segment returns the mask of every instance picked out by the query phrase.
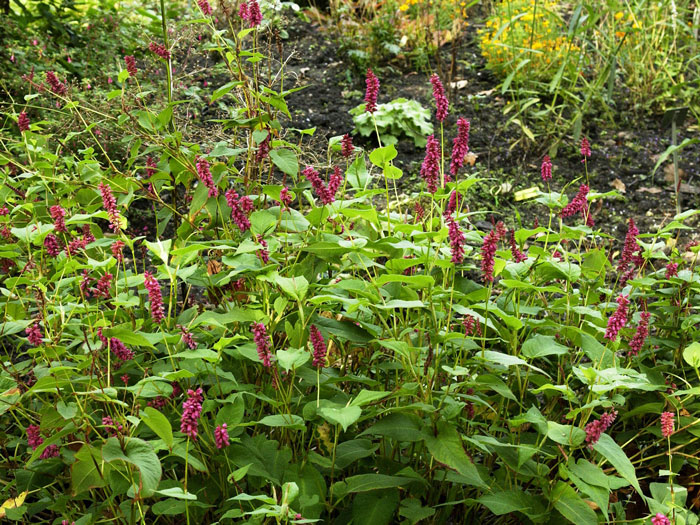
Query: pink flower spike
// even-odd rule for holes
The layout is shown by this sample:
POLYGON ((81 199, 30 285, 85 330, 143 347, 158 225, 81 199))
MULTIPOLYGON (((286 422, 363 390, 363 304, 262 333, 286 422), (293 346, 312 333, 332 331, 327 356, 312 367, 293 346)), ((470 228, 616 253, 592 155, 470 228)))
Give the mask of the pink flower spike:
POLYGON ((499 228, 493 228, 484 238, 481 251, 481 269, 483 276, 483 280, 486 282, 493 282, 494 278, 493 274, 495 262, 495 255, 498 243, 501 237, 499 230, 499 228))
POLYGON ((432 194, 436 193, 438 188, 440 176, 440 164, 441 150, 439 141, 435 137, 434 135, 430 135, 427 139, 425 156, 421 168, 420 173, 427 186, 428 191, 432 194))
POLYGON ((40 427, 37 425, 29 425, 26 429, 27 439, 28 445, 34 450, 39 447, 43 443, 43 439, 40 434, 40 427))
POLYGON ((29 131, 30 127, 30 121, 26 111, 21 111, 18 117, 18 127, 21 133, 22 132, 29 131))
POLYGON ((582 139, 581 144, 580 151, 583 157, 583 158, 582 162, 586 162, 587 158, 591 157, 591 151, 590 144, 587 138, 585 137, 583 138, 582 139))
POLYGON ((624 245, 619 263, 617 269, 620 274, 623 274, 627 269, 635 254, 639 249, 637 242, 637 238, 639 231, 635 224, 634 220, 630 217, 628 225, 628 230, 625 238, 624 245))
POLYGON ((111 187, 103 182, 98 185, 102 198, 104 207, 107 212, 110 222, 110 230, 117 232, 120 228, 120 215, 117 207, 117 203, 116 199, 113 195, 111 187))
POLYGON ((213 11, 208 1, 206 0, 198 0, 197 3, 203 14, 208 16, 209 15, 213 14, 213 11))
POLYGON ((573 216, 577 213, 587 214, 588 208, 587 196, 590 188, 586 185, 581 185, 577 194, 562 210, 560 214, 562 218, 573 216))
POLYGON ((660 419, 661 421, 661 426, 662 436, 667 438, 671 436, 674 432, 674 421, 675 415, 671 412, 663 412, 660 419))
POLYGON ((464 165, 465 158, 469 151, 469 142, 470 122, 465 119, 460 117, 457 122, 458 130, 458 135, 453 141, 453 146, 451 155, 450 170, 452 176, 456 177, 460 168, 464 165))
POLYGON ((165 46, 161 44, 157 44, 152 41, 149 45, 149 50, 166 61, 171 58, 171 54, 169 50, 165 48, 165 46))
POLYGON ((510 234, 510 248, 513 259, 518 263, 522 262, 527 260, 527 255, 520 251, 517 245, 515 237, 515 231, 511 229, 510 234))
POLYGON ((261 323, 255 323, 250 327, 254 334, 254 341, 256 345, 258 355, 263 364, 264 367, 268 368, 272 367, 272 357, 269 338, 265 326, 261 323))
POLYGON ((65 95, 67 92, 67 86, 61 82, 53 71, 46 71, 46 80, 50 87, 50 91, 56 95, 65 95))
POLYGON ((249 9, 247 1, 243 1, 239 6, 239 10, 238 13, 239 17, 246 21, 248 21, 249 15, 248 10, 249 12, 249 9))
POLYGON ((606 331, 604 337, 605 338, 613 342, 616 340, 619 332, 627 323, 628 312, 629 296, 621 294, 616 299, 618 306, 615 312, 609 318, 606 331))
POLYGON ((67 230, 64 218, 65 218, 66 212, 60 205, 54 205, 49 210, 51 216, 54 221, 54 229, 56 232, 67 233, 67 230))
POLYGON ((616 418, 618 412, 615 410, 610 413, 604 413, 599 420, 588 423, 585 428, 587 445, 589 449, 592 449, 599 440, 601 435, 612 425, 616 418))
POLYGON ((464 246, 466 238, 456 221, 451 216, 447 219, 449 231, 449 237, 452 255, 451 262, 455 264, 460 264, 464 261, 465 253, 464 246))
POLYGON ((543 181, 546 182, 552 179, 552 165, 550 157, 547 155, 545 155, 542 162, 541 167, 541 176, 543 181))
POLYGON ((670 279, 672 277, 676 277, 678 274, 678 270, 679 264, 674 262, 669 262, 665 267, 665 277, 666 279, 670 279))
POLYGON ((200 387, 195 390, 188 389, 187 394, 188 399, 183 402, 183 412, 181 418, 181 426, 180 430, 194 441, 197 437, 198 429, 198 421, 202 411, 203 392, 200 387))
POLYGON ((211 173, 209 168, 210 166, 208 161, 202 157, 198 157, 196 161, 196 168, 197 174, 200 180, 208 189, 208 197, 217 197, 219 193, 218 189, 215 184, 211 173))
POLYGON ((26 328, 25 332, 27 336, 28 342, 34 346, 40 346, 43 342, 43 335, 39 323, 35 323, 26 328))
POLYGON ((313 366, 321 368, 325 364, 327 349, 327 347, 322 335, 316 326, 312 324, 310 328, 310 333, 309 338, 312 344, 313 350, 313 366))
POLYGON ((345 134, 341 141, 341 153, 343 157, 348 158, 353 154, 354 148, 352 138, 349 134, 345 134))
POLYGON ((661 513, 657 513, 654 517, 651 518, 651 521, 652 525, 671 525, 669 520, 665 515, 661 513))
POLYGON ((366 78, 365 110, 369 113, 374 113, 377 108, 377 101, 380 84, 378 79, 371 69, 367 69, 366 78))
POLYGON ((158 282, 152 274, 148 272, 144 272, 144 284, 148 292, 150 303, 150 309, 152 318, 155 323, 160 323, 165 318, 164 309, 160 286, 158 282))
POLYGON ((630 347, 629 356, 635 356, 639 354, 645 342, 649 332, 648 327, 650 318, 650 314, 647 312, 641 312, 641 319, 636 332, 629 344, 630 347))
POLYGON ((123 57, 126 65, 126 68, 129 74, 132 78, 137 76, 137 68, 136 64, 135 57, 131 55, 127 55, 123 57))
POLYGON ((433 90, 433 95, 436 105, 436 117, 439 122, 443 122, 448 115, 449 109, 449 103, 446 97, 444 87, 438 75, 434 73, 430 78, 433 90))
POLYGON ((249 0, 247 10, 248 16, 247 20, 251 28, 259 26, 261 23, 263 18, 257 0, 249 0))
POLYGON ((223 423, 222 425, 216 427, 214 433, 215 438, 215 442, 217 449, 221 449, 225 447, 230 445, 229 435, 227 429, 227 424, 223 423))

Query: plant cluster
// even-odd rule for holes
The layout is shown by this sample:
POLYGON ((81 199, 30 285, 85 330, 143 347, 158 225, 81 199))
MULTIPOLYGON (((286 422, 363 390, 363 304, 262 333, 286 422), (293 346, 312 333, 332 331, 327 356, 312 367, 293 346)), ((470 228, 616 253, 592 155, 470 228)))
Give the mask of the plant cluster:
MULTIPOLYGON (((589 187, 589 141, 581 142, 581 173, 556 174, 549 158, 542 160, 542 187, 533 196, 543 213, 535 225, 523 225, 509 216, 482 222, 489 212, 464 207, 470 188, 486 175, 470 166, 469 133, 483 133, 460 116, 454 129, 446 124, 451 107, 439 76, 430 77, 440 133, 426 136, 420 184, 403 200, 389 190, 402 175, 391 143, 366 152, 354 146, 350 135, 331 139, 325 156, 310 150, 281 123, 289 113, 281 85, 285 68, 265 54, 265 21, 256 0, 221 12, 223 28, 216 27, 210 2, 198 0, 196 18, 208 37, 202 49, 219 53, 231 78, 212 89, 210 100, 229 103, 232 111, 219 122, 230 133, 225 141, 194 140, 177 118, 172 79, 179 62, 165 12, 161 11, 163 31, 141 50, 162 74, 150 76, 130 53, 120 60, 118 106, 98 110, 74 98, 75 86, 53 70, 24 84, 33 104, 13 104, 0 138, 0 286, 2 367, 0 373, 1 518, 36 523, 310 523, 365 524, 479 522, 598 524, 601 520, 662 524, 697 524, 689 492, 697 483, 698 390, 700 385, 700 278, 696 269, 700 245, 678 240, 694 210, 680 214, 655 232, 641 232, 631 218, 624 242, 617 242, 595 223, 597 203, 606 197, 589 187), (84 122, 83 134, 67 137, 45 131, 42 119, 54 111, 84 122), (132 212, 140 206, 153 209, 155 223, 145 233, 132 212), (111 123, 112 137, 101 137, 87 117, 111 123), (561 193, 549 189, 553 178, 565 181, 561 193), (167 99, 147 99, 161 85, 167 99), (108 141, 125 144, 111 154, 108 141)), ((377 131, 382 114, 380 78, 367 72, 364 112, 377 131)))
POLYGON ((480 46, 488 67, 504 78, 514 72, 525 85, 528 79, 550 81, 562 68, 567 69, 563 73, 568 75, 576 73, 575 68, 581 49, 567 37, 566 25, 559 12, 559 2, 531 0, 505 0, 496 5, 493 14, 486 20, 484 28, 479 31, 480 46))
POLYGON ((401 136, 405 136, 411 139, 416 147, 426 147, 426 137, 433 133, 433 127, 430 121, 430 112, 417 101, 399 98, 387 103, 379 104, 373 114, 366 111, 365 104, 360 105, 350 111, 358 133, 362 136, 370 137, 377 131, 383 144, 390 145, 396 144, 401 136))

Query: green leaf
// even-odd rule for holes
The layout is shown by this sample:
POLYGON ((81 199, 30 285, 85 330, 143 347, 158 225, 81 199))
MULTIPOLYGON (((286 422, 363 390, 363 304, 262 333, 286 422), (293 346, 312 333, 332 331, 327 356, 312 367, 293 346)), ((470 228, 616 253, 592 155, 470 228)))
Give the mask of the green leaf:
POLYGON ((157 436, 161 438, 166 445, 171 448, 173 444, 173 436, 171 424, 163 414, 155 408, 147 406, 140 414, 141 419, 157 436))
POLYGON ((278 275, 275 275, 273 281, 286 293, 292 298, 298 301, 302 301, 305 297, 308 291, 309 283, 305 277, 301 276, 290 278, 282 277, 278 275))
POLYGON ((172 487, 170 488, 154 491, 158 494, 168 497, 183 500, 188 500, 193 501, 197 500, 197 495, 184 491, 182 487, 172 487))
POLYGON ((277 221, 277 218, 272 214, 265 210, 257 210, 251 214, 249 218, 251 225, 251 232, 257 235, 266 235, 273 231, 277 221))
POLYGON ((150 497, 156 490, 162 474, 161 464, 156 454, 148 443, 138 438, 129 438, 125 445, 125 449, 123 451, 117 437, 113 437, 108 439, 102 448, 102 456, 105 462, 123 461, 133 465, 140 471, 140 483, 136 483, 132 488, 135 495, 137 494, 142 497, 150 497))
POLYGON ((71 484, 73 497, 94 488, 105 487, 106 481, 98 467, 100 461, 99 450, 86 444, 75 454, 75 461, 71 466, 71 484))
POLYGON ((67 404, 61 399, 57 404, 56 409, 59 414, 66 420, 71 419, 77 414, 78 407, 76 403, 72 402, 67 404))
POLYGON ((269 415, 257 422, 260 424, 272 427, 284 427, 299 430, 305 429, 303 420, 300 416, 292 414, 277 414, 275 415, 269 415))
POLYGON ((425 433, 425 440, 427 448, 435 460, 457 470, 457 472, 469 480, 468 483, 474 486, 482 488, 487 488, 486 484, 481 478, 475 466, 470 460, 463 448, 460 435, 455 427, 450 423, 440 420, 437 424, 437 437, 430 432, 425 433))
POLYGON ((564 425, 551 421, 547 421, 547 437, 555 442, 563 445, 567 445, 571 447, 575 447, 581 444, 585 440, 586 432, 579 428, 572 425, 564 425))
POLYGON ((399 476, 393 476, 381 474, 363 474, 352 476, 338 482, 333 485, 333 494, 342 497, 349 493, 368 492, 383 489, 407 486, 409 484, 418 481, 414 478, 399 476))
POLYGON ((606 458, 624 479, 631 483, 634 488, 642 495, 644 495, 637 479, 634 467, 629 459, 624 452, 609 434, 603 433, 600 437, 599 441, 593 446, 594 450, 606 458))
POLYGON ((270 158, 275 166, 277 166, 282 172, 295 177, 299 171, 299 166, 297 158, 294 152, 288 149, 282 148, 271 150, 270 153, 270 158))
POLYGON ((361 435, 376 435, 393 439, 402 442, 414 442, 423 440, 424 437, 421 432, 422 426, 422 422, 420 418, 413 414, 406 414, 398 412, 387 415, 362 433, 361 435))
POLYGON ((392 274, 382 274, 376 281, 377 285, 381 286, 387 283, 394 282, 400 282, 416 288, 428 288, 433 286, 435 281, 433 277, 425 275, 414 275, 392 274))
POLYGON ((351 406, 363 406, 384 398, 390 394, 390 392, 384 391, 374 391, 363 389, 359 393, 351 402, 351 406))
POLYGON ((163 263, 167 265, 172 242, 171 238, 165 241, 159 240, 155 242, 144 241, 149 250, 160 259, 163 263))
POLYGON ((278 350, 276 353, 278 364, 287 371, 299 368, 309 360, 311 355, 310 352, 302 348, 295 348, 288 350, 278 350))
POLYGON ((693 342, 683 350, 683 358, 688 364, 694 368, 700 368, 700 342, 693 342))
POLYGON ((362 190, 366 189, 371 178, 368 172, 364 155, 359 155, 348 168, 346 172, 346 178, 352 188, 356 190, 362 190))
POLYGON ((353 523, 368 525, 388 525, 391 523, 395 523, 394 519, 396 511, 399 506, 399 493, 396 489, 379 492, 367 493, 358 494, 354 499, 352 509, 353 523))
POLYGON ((212 103, 225 95, 231 91, 234 87, 242 85, 244 83, 241 81, 232 81, 218 88, 213 92, 210 100, 212 103))
POLYGON ((385 165, 396 157, 398 153, 396 149, 393 145, 383 146, 385 147, 377 148, 371 152, 369 156, 370 161, 376 166, 383 169, 385 165))
POLYGON ((559 481, 552 492, 551 498, 554 503, 554 507, 569 521, 578 525, 598 525, 598 520, 595 513, 576 492, 571 486, 562 481, 559 481))
POLYGON ((537 334, 527 339, 524 343, 521 350, 521 354, 526 357, 533 359, 551 355, 566 355, 570 350, 565 346, 558 343, 555 337, 537 334))
POLYGON ((115 337, 122 341, 125 344, 129 346, 140 346, 144 347, 155 348, 153 344, 149 340, 144 333, 131 330, 125 326, 119 326, 112 328, 107 328, 103 329, 104 335, 109 338, 115 337))
POLYGON ((326 406, 318 409, 318 413, 327 421, 332 424, 337 424, 341 425, 344 431, 358 420, 362 413, 362 410, 359 406, 352 406, 334 407, 326 406))
POLYGON ((508 491, 501 491, 481 496, 477 501, 488 508, 494 514, 498 516, 508 514, 514 512, 522 512, 528 514, 534 512, 532 496, 524 492, 516 490, 510 490, 508 491))
POLYGON ((336 448, 335 459, 335 464, 337 468, 343 469, 359 459, 373 455, 380 446, 373 444, 371 440, 365 439, 356 439, 340 443, 336 448))

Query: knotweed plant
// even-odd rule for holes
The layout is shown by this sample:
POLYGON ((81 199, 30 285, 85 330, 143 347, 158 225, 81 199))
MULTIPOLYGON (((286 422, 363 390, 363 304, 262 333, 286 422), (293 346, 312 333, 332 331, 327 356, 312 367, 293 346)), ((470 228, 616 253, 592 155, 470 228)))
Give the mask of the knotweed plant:
MULTIPOLYGON (((466 206, 471 188, 490 173, 467 162, 470 135, 489 134, 459 114, 451 125, 446 97, 433 77, 439 137, 426 135, 426 155, 402 209, 387 182, 403 177, 393 144, 363 151, 348 136, 332 139, 325 153, 312 151, 276 118, 287 111, 283 85, 263 86, 264 49, 258 45, 267 24, 255 0, 240 5, 193 3, 210 50, 222 54, 231 78, 211 90, 211 100, 226 100, 237 110, 226 120, 232 143, 188 135, 176 102, 149 99, 147 91, 171 80, 167 70, 153 80, 139 61, 126 60, 114 98, 120 103, 101 112, 74 99, 70 79, 48 76, 46 89, 33 98, 29 129, 17 127, 24 106, 14 108, 3 135, 0 273, 1 337, 0 402, 3 514, 30 523, 431 523, 588 523, 632 521, 692 523, 697 519, 687 494, 696 474, 695 438, 700 380, 698 245, 678 236, 698 211, 686 211, 653 232, 630 220, 626 239, 615 239, 595 213, 603 195, 584 181, 586 169, 564 175, 545 158, 535 177, 544 181, 533 199, 549 217, 548 226, 527 227, 503 210, 471 210, 466 206), (56 111, 85 123, 82 148, 61 148, 64 138, 44 132, 38 121, 56 111), (118 134, 103 141, 85 116, 101 114, 118 134), (153 223, 138 222, 142 209, 153 210, 153 223), (110 155, 109 141, 130 145, 110 155), (560 194, 549 189, 550 178, 565 188, 560 194)), ((150 70, 178 68, 180 57, 166 21, 165 35, 134 53, 150 61, 150 70)), ((367 73, 367 111, 381 98, 380 78, 367 73)), ((563 146, 576 156, 580 143, 563 146)))

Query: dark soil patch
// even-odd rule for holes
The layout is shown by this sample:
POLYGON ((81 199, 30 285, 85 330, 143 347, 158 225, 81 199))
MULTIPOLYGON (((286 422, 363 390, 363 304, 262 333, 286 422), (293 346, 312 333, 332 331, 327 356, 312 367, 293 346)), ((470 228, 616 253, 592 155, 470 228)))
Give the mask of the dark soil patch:
MULTIPOLYGON (((514 192, 537 184, 544 189, 539 172, 542 157, 548 150, 551 144, 540 142, 534 144, 523 141, 511 147, 522 136, 515 126, 503 127, 508 118, 502 114, 507 101, 498 90, 498 80, 486 68, 476 40, 476 29, 473 25, 468 28, 458 52, 455 80, 465 87, 450 91, 451 113, 445 123, 445 147, 448 152, 456 129, 456 119, 462 115, 471 121, 470 148, 479 156, 473 171, 485 179, 470 202, 473 209, 498 209, 500 216, 512 224, 516 205, 524 226, 530 226, 535 217, 546 212, 540 204, 515 203, 514 192)), ((672 184, 665 178, 664 169, 670 166, 668 162, 651 177, 658 157, 670 144, 669 132, 662 129, 661 115, 633 115, 621 100, 613 122, 592 110, 584 125, 583 134, 591 141, 593 154, 588 163, 589 180, 593 191, 604 192, 624 188, 621 198, 607 198, 593 208, 594 218, 602 230, 617 237, 625 236, 627 218, 633 217, 642 232, 652 232, 675 216, 675 204, 672 184)), ((363 102, 364 78, 356 75, 349 81, 350 64, 333 37, 316 25, 294 22, 289 30, 288 52, 295 53, 289 63, 289 70, 296 78, 296 86, 307 86, 287 99, 293 116, 291 126, 302 129, 316 127, 317 140, 351 132, 353 125, 349 110, 363 102)), ((414 98, 430 109, 434 108, 428 74, 404 69, 402 74, 379 74, 381 85, 379 103, 386 102, 398 97, 414 98)), ((567 136, 559 146, 553 169, 552 191, 561 191, 564 186, 573 183, 565 192, 571 197, 585 177, 578 144, 567 136)), ((683 210, 700 207, 700 146, 693 144, 679 153, 679 166, 684 174, 683 210)), ((418 174, 424 152, 416 148, 409 139, 401 139, 398 146, 397 163, 404 171, 399 190, 409 194, 420 189, 418 174)), ((696 128, 689 121, 679 129, 678 142, 693 135, 696 128)), ((357 144, 370 148, 375 145, 355 138, 357 144)), ((693 217, 686 223, 694 227, 699 221, 693 217)), ((698 235, 691 230, 688 239, 698 235)))

